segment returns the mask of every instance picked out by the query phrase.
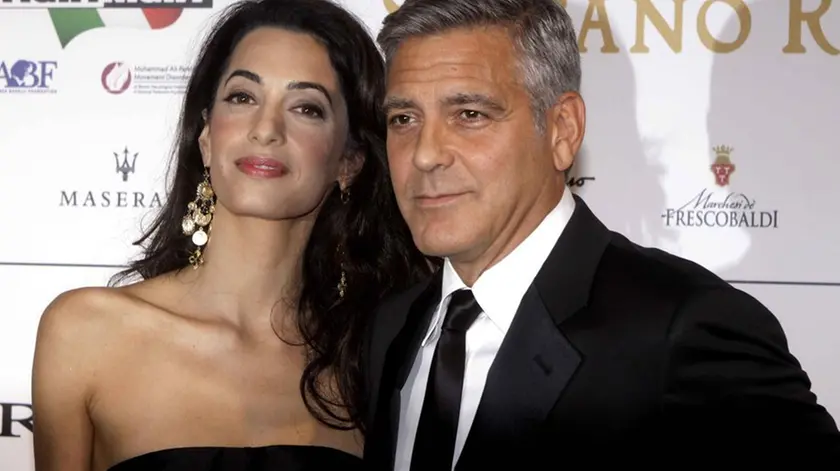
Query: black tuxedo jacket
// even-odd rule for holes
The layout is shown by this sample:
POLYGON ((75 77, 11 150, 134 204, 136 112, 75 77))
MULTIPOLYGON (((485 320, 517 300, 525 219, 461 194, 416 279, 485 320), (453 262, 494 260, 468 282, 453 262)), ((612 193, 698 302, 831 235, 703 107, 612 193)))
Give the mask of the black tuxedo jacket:
MULTIPOLYGON (((729 458, 733 453, 745 456, 809 452, 813 458, 835 456, 839 441, 836 423, 811 393, 809 379, 787 347, 786 337, 776 318, 757 301, 696 264, 655 249, 642 248, 604 227, 577 196, 575 213, 523 299, 489 373, 483 395, 456 469, 507 469, 512 463, 523 469, 550 469, 563 452, 574 457, 591 450, 586 460, 648 460, 676 452, 703 459, 729 458)), ((368 384, 365 459, 370 469, 392 469, 399 422, 400 394, 440 296, 440 272, 431 281, 384 302, 376 314, 362 361, 368 384)))

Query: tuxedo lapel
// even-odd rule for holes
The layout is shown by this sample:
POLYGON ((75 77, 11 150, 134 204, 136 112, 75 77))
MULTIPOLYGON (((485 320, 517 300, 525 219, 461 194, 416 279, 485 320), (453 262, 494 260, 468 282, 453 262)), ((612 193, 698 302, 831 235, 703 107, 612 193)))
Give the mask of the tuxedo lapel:
POLYGON ((575 195, 575 210, 566 228, 558 240, 549 256, 536 277, 533 283, 548 312, 558 327, 588 303, 591 288, 601 258, 612 236, 610 232, 594 215, 582 199, 575 195))
POLYGON ((610 233, 595 217, 581 199, 575 196, 576 208, 567 226, 532 284, 524 296, 510 327, 491 367, 478 409, 456 469, 475 469, 479 462, 487 464, 509 462, 512 445, 526 443, 543 424, 577 369, 584 360, 562 332, 562 323, 586 307, 592 282, 601 256, 610 240, 610 233))
POLYGON ((439 270, 425 288, 410 305, 405 321, 387 351, 379 389, 377 409, 375 420, 375 432, 368 440, 368 445, 376 451, 372 453, 376 462, 371 469, 392 469, 395 455, 400 413, 400 390, 405 383, 412 367, 433 312, 439 301, 442 276, 439 270))
POLYGON ((436 275, 426 288, 411 305, 406 323, 394 343, 395 362, 400 359, 394 380, 396 389, 401 389, 405 383, 418 353, 423 339, 427 331, 435 310, 440 301, 442 275, 436 275))
POLYGON ((493 463, 492 455, 499 453, 500 459, 511 450, 504 445, 518 442, 530 433, 543 422, 580 363, 580 356, 557 328, 538 295, 533 285, 526 293, 505 339, 489 372, 483 395, 458 464, 458 469, 476 469, 469 463, 477 458, 486 463, 493 463))

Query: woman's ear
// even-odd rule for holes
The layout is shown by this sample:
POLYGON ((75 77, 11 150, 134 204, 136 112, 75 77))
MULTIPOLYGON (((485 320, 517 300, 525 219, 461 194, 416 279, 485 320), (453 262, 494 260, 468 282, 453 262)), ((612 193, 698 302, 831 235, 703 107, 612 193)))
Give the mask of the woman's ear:
POLYGON ((198 140, 199 145, 202 156, 203 163, 205 167, 210 167, 212 152, 211 153, 210 136, 210 128, 207 109, 202 111, 203 124, 203 128, 198 140))
POLYGON ((354 151, 347 154, 341 159, 338 178, 339 187, 343 191, 347 189, 352 183, 361 170, 364 163, 364 154, 360 151, 354 151))

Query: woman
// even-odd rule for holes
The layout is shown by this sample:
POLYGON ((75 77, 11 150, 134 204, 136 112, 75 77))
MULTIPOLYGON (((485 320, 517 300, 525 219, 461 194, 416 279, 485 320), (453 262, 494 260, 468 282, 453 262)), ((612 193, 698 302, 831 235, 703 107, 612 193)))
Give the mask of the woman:
POLYGON ((61 294, 45 311, 39 329, 33 371, 33 403, 38 424, 35 436, 36 467, 40 471, 203 469, 297 470, 350 469, 360 466, 360 440, 353 428, 359 421, 358 349, 367 318, 383 296, 411 285, 429 273, 429 265, 413 245, 391 191, 384 148, 385 122, 377 109, 383 97, 384 72, 381 57, 362 25, 344 10, 324 0, 260 0, 236 4, 226 12, 203 46, 186 93, 180 125, 174 183, 164 210, 142 241, 149 242, 144 257, 122 275, 140 275, 144 281, 126 286, 82 289, 61 294))

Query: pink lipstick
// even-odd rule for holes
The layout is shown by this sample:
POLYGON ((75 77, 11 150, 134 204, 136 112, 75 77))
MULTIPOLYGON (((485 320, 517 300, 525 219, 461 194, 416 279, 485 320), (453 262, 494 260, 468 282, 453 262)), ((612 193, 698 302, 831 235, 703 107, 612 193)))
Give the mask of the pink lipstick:
POLYGON ((252 156, 238 159, 235 163, 238 169, 245 174, 251 176, 259 178, 277 178, 283 176, 287 171, 286 167, 276 159, 252 156))

